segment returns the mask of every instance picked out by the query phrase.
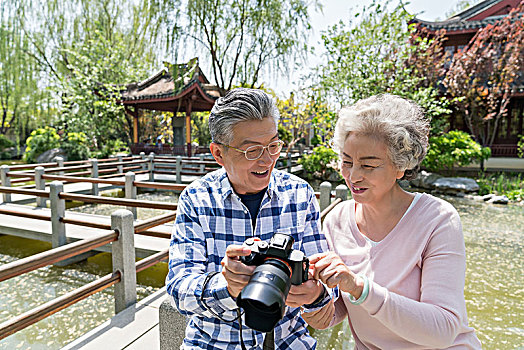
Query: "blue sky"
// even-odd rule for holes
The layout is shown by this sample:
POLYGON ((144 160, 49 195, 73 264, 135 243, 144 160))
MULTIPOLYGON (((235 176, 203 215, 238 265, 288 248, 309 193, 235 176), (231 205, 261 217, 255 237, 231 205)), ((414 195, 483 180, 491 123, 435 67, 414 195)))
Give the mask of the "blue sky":
MULTIPOLYGON (((351 12, 351 9, 356 10, 366 3, 370 3, 370 1, 362 0, 320 0, 323 5, 323 13, 311 12, 311 24, 314 30, 313 34, 310 37, 309 44, 315 46, 316 55, 309 58, 308 66, 301 72, 293 74, 289 78, 285 77, 280 77, 277 82, 269 82, 269 86, 273 88, 282 97, 289 95, 289 92, 297 88, 296 84, 291 82, 298 80, 300 73, 304 73, 310 67, 314 66, 320 62, 320 56, 322 52, 322 46, 320 43, 320 36, 321 32, 334 24, 338 23, 340 20, 347 21, 351 12)), ((455 6, 458 0, 413 0, 404 7, 411 13, 416 14, 419 19, 434 21, 438 18, 441 20, 445 19, 445 13, 455 6)))

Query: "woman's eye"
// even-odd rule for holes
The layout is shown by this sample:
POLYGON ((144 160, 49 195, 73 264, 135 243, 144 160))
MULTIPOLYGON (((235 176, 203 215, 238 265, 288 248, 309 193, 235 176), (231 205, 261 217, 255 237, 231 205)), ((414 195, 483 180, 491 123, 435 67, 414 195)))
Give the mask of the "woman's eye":
POLYGON ((376 168, 376 166, 370 165, 362 165, 363 168, 368 169, 372 169, 376 168))

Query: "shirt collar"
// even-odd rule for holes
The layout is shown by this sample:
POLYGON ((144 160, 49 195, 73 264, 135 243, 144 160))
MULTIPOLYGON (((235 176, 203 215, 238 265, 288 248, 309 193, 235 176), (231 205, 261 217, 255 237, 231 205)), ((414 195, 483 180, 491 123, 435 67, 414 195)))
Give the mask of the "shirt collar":
MULTIPOLYGON (((222 172, 218 178, 219 183, 222 190, 222 199, 225 200, 229 196, 233 194, 234 192, 233 188, 229 180, 226 172, 224 168, 222 168, 222 172)), ((276 179, 275 170, 274 168, 270 176, 270 180, 267 192, 270 200, 274 194, 275 198, 279 198, 278 187, 276 184, 276 179)))

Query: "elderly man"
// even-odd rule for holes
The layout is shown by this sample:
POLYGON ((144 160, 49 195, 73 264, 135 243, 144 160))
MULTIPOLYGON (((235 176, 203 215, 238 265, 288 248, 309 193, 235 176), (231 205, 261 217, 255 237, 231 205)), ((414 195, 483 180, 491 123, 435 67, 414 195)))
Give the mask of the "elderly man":
POLYGON ((243 264, 238 257, 250 255, 250 249, 241 245, 247 238, 255 238, 268 242, 275 232, 292 235, 295 241, 293 248, 301 251, 307 256, 327 251, 327 244, 319 229, 320 222, 318 205, 312 188, 300 178, 274 168, 283 146, 277 131, 279 113, 272 98, 260 90, 239 88, 231 91, 215 103, 210 115, 209 124, 212 141, 210 148, 215 159, 223 168, 207 175, 188 186, 180 195, 177 216, 170 246, 169 272, 166 281, 167 289, 179 311, 190 318, 186 330, 183 349, 315 349, 317 343, 309 334, 300 313, 316 311, 329 303, 332 297, 321 283, 312 279, 298 286, 292 285, 286 300, 285 314, 275 327, 273 332, 263 333, 242 325, 236 300, 242 290, 246 286, 255 267, 243 264))

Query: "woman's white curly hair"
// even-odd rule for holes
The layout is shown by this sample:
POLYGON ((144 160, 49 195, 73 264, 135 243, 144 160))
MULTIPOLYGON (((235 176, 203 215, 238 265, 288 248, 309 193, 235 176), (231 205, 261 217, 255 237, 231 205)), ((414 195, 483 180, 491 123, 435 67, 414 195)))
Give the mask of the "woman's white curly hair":
POLYGON ((339 113, 339 118, 336 125, 332 144, 335 151, 340 155, 344 147, 345 142, 350 132, 378 138, 387 144, 388 155, 398 170, 405 171, 403 179, 414 179, 417 175, 419 166, 427 152, 428 144, 428 136, 430 128, 430 121, 425 115, 423 109, 415 103, 395 95, 387 94, 382 94, 361 100, 351 106, 342 108, 339 113))

